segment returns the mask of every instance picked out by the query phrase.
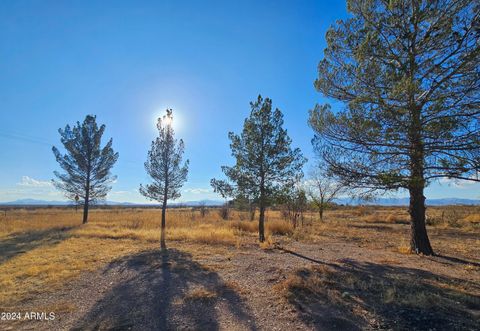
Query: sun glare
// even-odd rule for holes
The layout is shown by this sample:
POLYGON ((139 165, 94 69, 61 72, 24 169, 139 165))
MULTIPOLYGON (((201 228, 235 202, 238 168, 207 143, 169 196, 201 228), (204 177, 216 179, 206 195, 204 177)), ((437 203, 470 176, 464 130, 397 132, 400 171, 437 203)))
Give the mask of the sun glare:
POLYGON ((171 125, 169 126, 173 125, 173 118, 167 116, 163 116, 165 117, 162 117, 162 122, 166 125, 171 125))
POLYGON ((154 116, 153 117, 154 127, 156 131, 156 126, 158 122, 158 119, 161 118, 163 124, 169 125, 172 126, 177 132, 180 128, 181 118, 181 116, 178 111, 174 108, 172 108, 173 110, 173 119, 166 116, 166 110, 165 112, 166 107, 160 111, 155 112, 154 116))

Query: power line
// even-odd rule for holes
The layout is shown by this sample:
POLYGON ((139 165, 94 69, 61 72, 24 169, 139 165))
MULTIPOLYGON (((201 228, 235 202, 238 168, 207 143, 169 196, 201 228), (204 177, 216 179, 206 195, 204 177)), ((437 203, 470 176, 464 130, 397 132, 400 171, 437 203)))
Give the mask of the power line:
POLYGON ((39 144, 46 145, 51 147, 53 144, 42 138, 27 135, 23 134, 4 132, 0 132, 0 136, 3 137, 15 140, 24 141, 39 144))

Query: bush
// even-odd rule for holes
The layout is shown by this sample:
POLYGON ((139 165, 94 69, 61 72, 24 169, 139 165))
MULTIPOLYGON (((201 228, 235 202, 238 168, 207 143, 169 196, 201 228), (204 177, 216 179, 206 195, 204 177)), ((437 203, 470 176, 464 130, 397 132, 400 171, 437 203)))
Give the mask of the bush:
POLYGON ((254 221, 236 221, 231 223, 231 226, 236 229, 241 231, 254 233, 257 232, 258 232, 258 222, 254 221))
POLYGON ((474 223, 480 223, 480 213, 478 214, 471 214, 465 217, 463 220, 467 222, 474 223))
POLYGON ((271 220, 273 221, 266 222, 266 231, 271 234, 274 235, 289 235, 293 234, 294 229, 291 223, 284 220, 271 220))
POLYGON ((221 207, 220 206, 219 213, 220 217, 224 220, 228 220, 230 213, 230 209, 227 204, 226 204, 221 207))

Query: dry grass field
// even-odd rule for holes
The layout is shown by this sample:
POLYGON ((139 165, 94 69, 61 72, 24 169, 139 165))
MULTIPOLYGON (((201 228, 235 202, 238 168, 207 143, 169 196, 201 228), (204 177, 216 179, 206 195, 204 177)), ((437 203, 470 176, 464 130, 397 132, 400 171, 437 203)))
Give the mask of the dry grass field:
POLYGON ((159 253, 160 225, 160 210, 128 208, 93 209, 88 225, 81 225, 81 213, 67 208, 11 209, 0 215, 0 312, 55 312, 55 319, 50 321, 20 320, 0 320, 0 329, 226 329, 374 329, 476 329, 480 322, 480 208, 455 206, 428 208, 428 229, 437 257, 424 257, 410 254, 408 246, 409 225, 406 209, 402 207, 343 207, 327 211, 324 222, 319 222, 315 213, 307 213, 296 228, 282 216, 281 211, 269 211, 267 215, 267 241, 260 246, 257 242, 257 223, 248 221, 248 213, 233 211, 228 220, 222 220, 218 209, 209 209, 203 218, 199 211, 185 208, 169 210, 167 216, 167 253, 159 253))

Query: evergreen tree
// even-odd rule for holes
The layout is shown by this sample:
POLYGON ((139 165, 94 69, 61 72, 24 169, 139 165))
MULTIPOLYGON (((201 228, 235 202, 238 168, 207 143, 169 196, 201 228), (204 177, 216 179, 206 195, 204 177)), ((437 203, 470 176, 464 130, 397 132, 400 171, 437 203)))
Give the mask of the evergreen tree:
POLYGON ((148 153, 148 158, 145 164, 145 168, 153 182, 144 186, 140 184, 140 193, 150 199, 162 203, 161 234, 161 248, 166 249, 165 238, 166 212, 167 200, 178 199, 181 195, 180 189, 187 179, 189 161, 187 160, 182 165, 182 158, 184 151, 184 144, 182 139, 178 140, 175 137, 175 133, 172 126, 173 122, 173 113, 171 109, 166 109, 167 114, 162 118, 158 118, 157 126, 159 133, 158 137, 152 142, 151 147, 148 153))
POLYGON ((326 34, 328 46, 318 67, 319 75, 315 85, 318 91, 344 104, 346 108, 333 113, 328 105, 318 106, 310 113, 310 123, 316 134, 314 142, 318 151, 338 180, 358 189, 381 191, 404 189, 410 194, 411 247, 416 253, 433 254, 425 226, 425 204, 424 189, 431 182, 443 178, 479 181, 480 153, 480 21, 478 1, 464 0, 439 0, 435 1, 407 0, 349 0, 347 5, 352 17, 336 23, 326 34))
POLYGON ((229 133, 232 155, 236 161, 233 167, 223 166, 222 169, 228 180, 222 180, 212 179, 211 183, 214 190, 224 196, 236 197, 240 196, 247 197, 258 204, 259 210, 259 239, 262 243, 265 239, 264 227, 265 211, 277 194, 282 191, 285 186, 293 185, 298 177, 302 176, 302 167, 306 160, 298 149, 291 150, 291 140, 283 127, 283 115, 279 109, 272 110, 272 101, 268 98, 264 99, 259 95, 257 101, 251 103, 251 112, 249 117, 245 120, 242 132, 239 136, 231 132, 229 133))
POLYGON ((58 163, 65 173, 54 172, 57 179, 53 181, 54 186, 63 191, 66 197, 74 202, 83 201, 84 210, 83 215, 83 224, 88 223, 88 218, 89 204, 98 200, 105 199, 107 194, 111 189, 111 183, 115 180, 116 176, 111 176, 110 170, 118 159, 118 153, 115 153, 112 147, 112 140, 111 138, 103 148, 101 146, 101 139, 105 129, 105 125, 101 125, 98 129, 95 116, 87 115, 83 123, 78 122, 72 129, 68 124, 64 130, 60 129, 61 141, 67 153, 63 154, 55 147, 51 148, 54 154, 58 163))

